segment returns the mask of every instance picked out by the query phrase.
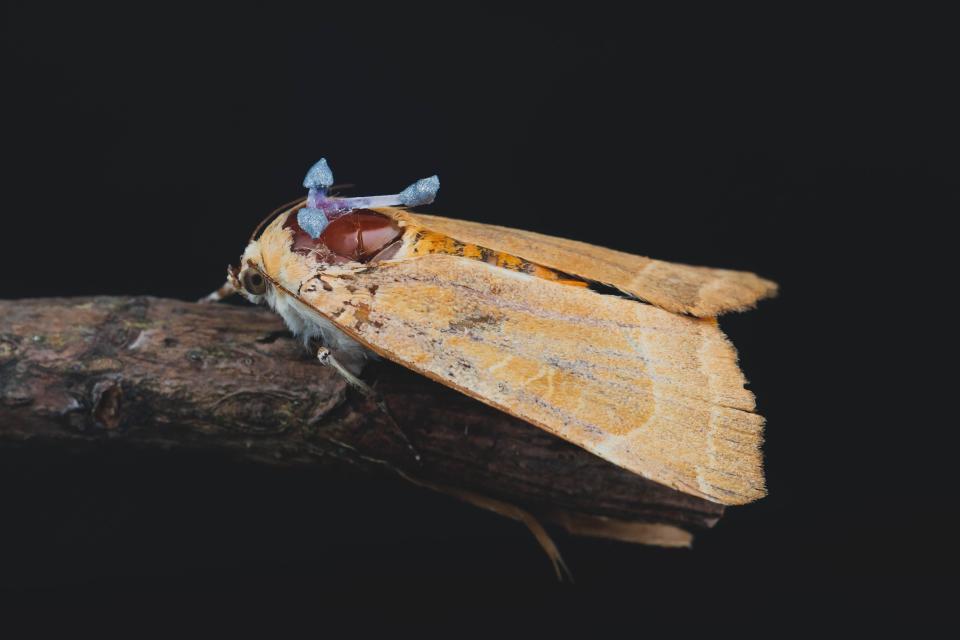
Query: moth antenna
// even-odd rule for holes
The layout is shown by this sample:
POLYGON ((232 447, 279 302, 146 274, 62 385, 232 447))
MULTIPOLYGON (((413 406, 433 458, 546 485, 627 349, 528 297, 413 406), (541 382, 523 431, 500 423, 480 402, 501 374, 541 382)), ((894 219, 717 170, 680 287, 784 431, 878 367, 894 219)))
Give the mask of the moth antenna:
POLYGON ((331 186, 327 191, 333 198, 341 191, 353 189, 357 186, 352 183, 339 183, 331 186))
MULTIPOLYGON (((197 300, 198 303, 212 303, 219 302, 239 292, 233 283, 237 275, 234 271, 234 267, 228 265, 228 277, 225 283, 221 287, 207 295, 197 300)), ((247 243, 254 241, 259 235, 263 228, 279 214, 302 202, 303 198, 301 197, 294 200, 287 202, 271 211, 257 226, 247 243)))
POLYGON ((299 196, 298 198, 283 204, 273 210, 265 217, 259 223, 247 243, 254 241, 266 225, 282 212, 290 209, 298 204, 303 204, 304 198, 299 196))
POLYGON ((338 361, 326 347, 319 347, 317 353, 317 358, 322 364, 331 366, 352 386, 369 398, 373 400, 389 420, 394 428, 399 432, 410 452, 418 465, 422 463, 421 455, 411 441, 406 433, 393 417, 384 399, 377 391, 351 372, 338 361))

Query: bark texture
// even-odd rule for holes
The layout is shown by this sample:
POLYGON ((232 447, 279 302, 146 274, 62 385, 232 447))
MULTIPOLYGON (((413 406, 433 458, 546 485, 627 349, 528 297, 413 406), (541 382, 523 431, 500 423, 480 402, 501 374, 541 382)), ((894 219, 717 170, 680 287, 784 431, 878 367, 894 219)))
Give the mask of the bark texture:
POLYGON ((320 365, 285 330, 280 319, 266 310, 228 305, 204 305, 145 297, 99 297, 0 301, 0 444, 11 446, 30 440, 57 446, 91 447, 104 440, 127 442, 133 446, 216 449, 271 464, 327 464, 331 473, 370 472, 400 477, 490 508, 498 501, 518 506, 545 522, 561 526, 572 533, 669 546, 689 545, 693 532, 713 525, 722 514, 722 506, 650 482, 523 422, 390 363, 378 363, 364 374, 385 398, 392 413, 422 455, 422 464, 415 463, 401 436, 374 403, 349 389, 334 371, 320 365))

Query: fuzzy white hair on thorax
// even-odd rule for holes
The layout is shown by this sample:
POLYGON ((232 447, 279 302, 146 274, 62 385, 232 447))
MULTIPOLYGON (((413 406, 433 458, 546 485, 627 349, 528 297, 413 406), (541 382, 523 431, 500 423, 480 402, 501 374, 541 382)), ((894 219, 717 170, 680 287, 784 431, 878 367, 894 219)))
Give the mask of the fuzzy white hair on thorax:
MULTIPOLYGON (((367 361, 379 359, 376 354, 348 336, 330 321, 294 297, 275 288, 272 284, 268 284, 266 292, 262 295, 253 295, 240 286, 239 291, 247 300, 257 305, 265 303, 283 318, 287 326, 293 335, 301 340, 308 349, 310 340, 318 340, 324 346, 330 350, 338 362, 355 375, 360 375, 367 361)), ((246 264, 250 261, 261 263, 259 242, 255 240, 248 244, 241 259, 241 264, 246 264)))
POLYGON ((300 301, 270 287, 265 295, 261 296, 273 310, 282 317, 293 335, 298 338, 309 348, 309 340, 317 340, 331 351, 338 361, 355 375, 359 375, 367 361, 377 358, 376 354, 348 336, 327 319, 308 308, 300 301))

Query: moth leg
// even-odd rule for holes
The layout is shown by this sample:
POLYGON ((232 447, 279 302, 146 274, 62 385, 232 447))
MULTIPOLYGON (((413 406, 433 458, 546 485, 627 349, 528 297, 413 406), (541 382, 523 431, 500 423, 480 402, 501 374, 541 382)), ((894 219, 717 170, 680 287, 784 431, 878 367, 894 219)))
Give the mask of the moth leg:
POLYGON ((378 407, 388 419, 392 425, 400 434, 409 450, 417 463, 421 464, 421 455, 400 425, 393 417, 383 397, 369 385, 351 372, 336 359, 328 348, 320 346, 317 352, 317 358, 320 363, 331 366, 352 386, 364 395, 374 401, 378 407))
POLYGON ((574 582, 573 575, 563 559, 557 546, 541 523, 534 515, 518 506, 493 498, 472 492, 457 489, 447 490, 447 492, 474 506, 493 512, 524 524, 539 544, 553 566, 557 579, 561 582, 565 581, 574 582))
POLYGON ((467 503, 519 522, 525 525, 536 540, 550 561, 556 574, 558 581, 565 581, 574 582, 572 573, 561 556, 559 549, 547 531, 536 517, 528 511, 516 505, 478 493, 454 487, 438 484, 411 476, 398 469, 394 469, 397 473, 412 483, 453 496, 467 503))
POLYGON ((196 302, 201 303, 213 303, 221 301, 239 292, 238 291, 229 278, 220 288, 201 298, 196 302))
POLYGON ((574 582, 572 573, 564 561, 557 546, 539 520, 530 512, 516 505, 471 491, 451 486, 439 484, 426 479, 414 476, 384 460, 365 455, 352 446, 333 438, 325 437, 330 441, 364 460, 382 465, 390 469, 412 484, 455 497, 473 506, 481 508, 522 523, 527 527, 549 559, 559 581, 574 582))

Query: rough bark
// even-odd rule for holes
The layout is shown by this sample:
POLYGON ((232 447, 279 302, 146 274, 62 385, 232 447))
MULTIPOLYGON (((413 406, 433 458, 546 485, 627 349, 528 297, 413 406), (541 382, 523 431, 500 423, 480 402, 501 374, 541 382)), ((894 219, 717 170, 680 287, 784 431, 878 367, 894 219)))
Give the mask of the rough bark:
POLYGON ((333 474, 354 470, 398 476, 484 506, 486 497, 514 505, 574 533, 671 546, 689 545, 692 531, 712 526, 722 514, 722 507, 645 480, 540 430, 390 363, 379 363, 364 374, 384 396, 393 415, 424 458, 416 464, 399 433, 374 403, 349 389, 333 371, 320 365, 286 332, 279 318, 266 310, 228 305, 201 305, 152 297, 0 300, 0 443, 10 446, 30 440, 57 446, 92 447, 103 441, 121 441, 137 446, 216 449, 267 463, 327 465, 333 474))

